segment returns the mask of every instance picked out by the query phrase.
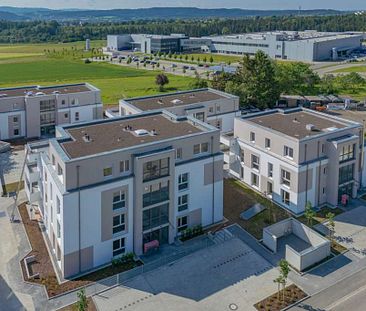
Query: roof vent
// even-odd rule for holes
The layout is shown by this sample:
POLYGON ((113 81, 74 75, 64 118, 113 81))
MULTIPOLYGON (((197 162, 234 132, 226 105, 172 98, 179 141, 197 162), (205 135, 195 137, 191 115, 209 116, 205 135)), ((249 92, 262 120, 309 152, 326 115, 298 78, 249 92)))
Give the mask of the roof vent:
POLYGON ((300 123, 297 118, 294 118, 293 121, 295 123, 300 123))
POLYGON ((0 94, 0 98, 7 97, 7 94, 0 94))
POLYGON ((306 130, 310 131, 314 131, 315 130, 315 126, 312 124, 307 124, 306 126, 306 130))
POLYGON ((34 95, 38 96, 42 96, 46 94, 42 92, 38 92, 34 95))
POLYGON ((83 140, 86 142, 91 142, 92 141, 90 137, 86 132, 83 137, 83 140))
POLYGON ((135 135, 138 136, 145 136, 149 134, 149 132, 147 130, 143 129, 138 129, 134 131, 135 135))
POLYGON ((183 101, 179 99, 175 99, 170 102, 174 104, 179 104, 183 103, 183 101))
POLYGON ((324 130, 324 131, 331 132, 337 130, 337 127, 333 126, 331 127, 329 127, 324 130))
POLYGON ((161 105, 163 105, 163 100, 161 99, 159 99, 157 103, 161 105))

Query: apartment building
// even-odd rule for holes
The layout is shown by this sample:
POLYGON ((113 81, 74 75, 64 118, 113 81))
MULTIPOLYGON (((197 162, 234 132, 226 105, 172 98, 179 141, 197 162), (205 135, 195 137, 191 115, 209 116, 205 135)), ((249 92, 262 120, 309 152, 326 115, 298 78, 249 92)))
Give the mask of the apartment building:
POLYGON ((84 123, 77 125, 67 125, 56 128, 56 137, 45 143, 40 142, 27 145, 27 164, 25 172, 25 188, 30 202, 36 206, 42 216, 50 246, 54 254, 54 259, 63 277, 70 277, 101 266, 110 263, 112 259, 130 251, 140 255, 144 253, 147 243, 154 241, 160 244, 172 243, 182 230, 198 225, 207 226, 223 220, 223 156, 220 151, 219 130, 189 116, 179 117, 165 111, 154 111, 139 114, 84 123))
POLYGON ((230 160, 230 172, 235 176, 254 189, 270 197, 276 202, 295 214, 303 213, 306 203, 310 202, 314 207, 320 207, 324 205, 337 206, 345 193, 350 198, 356 197, 362 179, 363 159, 363 125, 354 122, 302 108, 297 108, 286 110, 273 110, 247 115, 235 119, 230 160))
POLYGON ((56 125, 73 123, 98 119, 102 118, 103 113, 100 90, 86 82, 81 84, 72 84, 52 86, 33 86, 6 88, 0 88, 0 140, 8 140, 20 138, 37 138, 52 135, 54 135, 56 125))
POLYGON ((159 110, 164 109, 178 116, 191 116, 199 120, 207 123, 220 129, 222 133, 233 131, 234 125, 234 118, 240 115, 239 104, 239 97, 209 88, 177 92, 158 95, 119 100, 119 111, 120 115, 127 115, 139 113, 146 111, 159 110))

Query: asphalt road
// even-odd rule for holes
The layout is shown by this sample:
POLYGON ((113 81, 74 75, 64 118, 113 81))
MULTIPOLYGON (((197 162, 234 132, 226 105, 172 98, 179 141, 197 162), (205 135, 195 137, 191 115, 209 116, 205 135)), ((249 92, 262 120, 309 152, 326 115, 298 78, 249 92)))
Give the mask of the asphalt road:
POLYGON ((352 275, 344 279, 324 290, 312 296, 289 310, 294 311, 306 310, 311 311, 336 310, 336 311, 345 310, 349 311, 366 310, 366 268, 361 269, 363 270, 357 271, 352 275), (356 306, 354 308, 350 306, 356 306))

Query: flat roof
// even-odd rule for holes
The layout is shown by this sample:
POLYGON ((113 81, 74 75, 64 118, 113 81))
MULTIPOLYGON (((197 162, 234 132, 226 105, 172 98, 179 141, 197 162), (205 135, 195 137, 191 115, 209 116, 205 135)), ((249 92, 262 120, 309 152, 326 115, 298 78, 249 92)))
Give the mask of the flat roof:
POLYGON ((293 111, 287 110, 288 111, 276 110, 267 113, 257 114, 252 116, 242 117, 242 118, 261 126, 298 139, 302 139, 308 137, 326 133, 330 133, 335 130, 349 127, 352 124, 346 120, 340 120, 318 112, 314 112, 302 109, 294 109, 293 111), (313 125, 313 130, 308 130, 309 125, 313 125))
POLYGON ((189 105, 192 104, 199 103, 227 98, 229 98, 219 93, 209 89, 205 89, 201 90, 195 90, 183 92, 179 92, 166 94, 147 97, 135 98, 123 100, 126 102, 134 106, 143 111, 161 109, 172 107, 189 105))
POLYGON ((164 140, 172 138, 176 138, 197 133, 204 132, 204 127, 196 126, 186 119, 177 120, 168 117, 162 113, 152 114, 139 116, 119 118, 103 121, 90 125, 86 124, 79 126, 64 127, 65 131, 71 136, 71 140, 59 143, 68 156, 72 159, 116 150, 164 140))
POLYGON ((14 97, 25 96, 30 92, 34 95, 39 92, 49 95, 55 94, 57 93, 62 94, 66 94, 84 92, 93 90, 86 84, 85 83, 81 84, 64 85, 46 86, 29 86, 9 88, 0 88, 0 98, 14 97))

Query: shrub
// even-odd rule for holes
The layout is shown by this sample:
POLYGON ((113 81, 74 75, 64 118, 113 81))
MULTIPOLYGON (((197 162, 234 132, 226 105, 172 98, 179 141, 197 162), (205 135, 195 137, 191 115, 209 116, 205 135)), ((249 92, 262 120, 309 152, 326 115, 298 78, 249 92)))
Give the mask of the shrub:
POLYGON ((91 62, 92 61, 88 58, 87 59, 86 58, 84 62, 86 63, 84 64, 90 64, 91 62))

